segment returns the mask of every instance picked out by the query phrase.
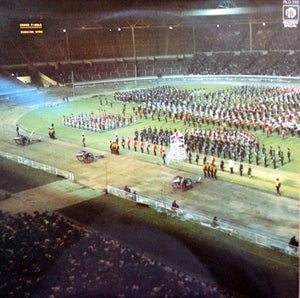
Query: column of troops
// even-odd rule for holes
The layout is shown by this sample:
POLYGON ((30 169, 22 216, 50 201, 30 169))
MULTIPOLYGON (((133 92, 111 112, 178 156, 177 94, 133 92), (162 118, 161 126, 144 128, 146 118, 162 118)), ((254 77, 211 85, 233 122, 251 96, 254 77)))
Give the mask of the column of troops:
MULTIPOLYGON (((132 147, 135 152, 139 147, 141 153, 147 152, 149 155, 151 150, 156 157, 158 151, 162 157, 165 158, 165 147, 169 146, 170 138, 174 131, 168 129, 164 130, 162 128, 159 130, 156 128, 152 129, 150 126, 148 129, 145 128, 139 132, 136 129, 133 137, 121 138, 121 148, 131 150, 132 147)), ((116 135, 115 142, 120 143, 118 138, 116 135)))
POLYGON ((181 120, 186 125, 200 128, 202 124, 210 125, 232 129, 253 130, 255 131, 260 130, 268 135, 275 133, 285 138, 289 134, 294 137, 296 132, 300 138, 300 128, 299 124, 300 116, 300 91, 292 88, 266 87, 243 86, 221 91, 207 92, 203 89, 195 90, 183 90, 173 87, 166 87, 168 86, 136 91, 116 92, 114 95, 115 100, 123 103, 132 102, 135 115, 147 118, 149 114, 153 120, 156 119, 160 121, 172 121, 181 120))
POLYGON ((65 126, 77 128, 83 130, 88 130, 96 132, 107 131, 113 129, 119 128, 125 126, 127 126, 133 123, 136 123, 136 118, 130 115, 123 113, 122 115, 103 111, 98 111, 100 112, 94 113, 95 112, 78 114, 76 115, 72 114, 69 116, 63 116, 63 125, 65 126))
MULTIPOLYGON (((290 149, 285 153, 279 147, 275 150, 271 146, 268 152, 263 143, 261 147, 259 141, 251 133, 241 130, 211 129, 204 129, 192 128, 186 130, 184 136, 185 149, 189 163, 192 163, 194 154, 196 164, 199 165, 199 155, 217 157, 220 159, 220 168, 224 171, 224 159, 242 162, 246 162, 249 164, 263 165, 265 167, 272 165, 275 169, 279 163, 282 167, 285 156, 290 163, 291 154, 290 149), (268 157, 271 162, 268 161, 268 157)), ((148 154, 152 151, 155 156, 159 151, 162 156, 170 142, 170 138, 177 130, 152 128, 149 125, 148 129, 145 128, 139 132, 135 129, 134 137, 121 138, 121 148, 130 150, 132 147, 135 152, 140 148, 140 152, 144 154, 144 149, 148 154)), ((115 142, 119 142, 117 136, 115 142)))

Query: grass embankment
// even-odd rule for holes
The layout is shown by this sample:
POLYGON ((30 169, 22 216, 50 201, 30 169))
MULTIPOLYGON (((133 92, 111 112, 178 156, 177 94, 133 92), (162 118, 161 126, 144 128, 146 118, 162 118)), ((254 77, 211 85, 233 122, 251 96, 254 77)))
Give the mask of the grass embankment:
POLYGON ((111 195, 104 195, 100 197, 60 210, 61 213, 85 225, 108 234, 120 240, 141 250, 198 274, 206 268, 218 285, 228 288, 248 297, 297 297, 298 291, 298 260, 288 255, 252 244, 211 229, 204 228, 195 223, 180 221, 164 214, 159 214, 155 210, 139 206, 133 202, 124 200, 111 195))
MULTIPOLYGON (((299 187, 300 155, 296 153, 300 151, 300 141, 297 136, 293 137, 289 135, 284 141, 281 136, 273 133, 269 138, 261 131, 251 132, 255 137, 259 139, 260 145, 264 144, 268 154, 270 146, 277 151, 279 145, 284 154, 284 164, 282 167, 277 160, 277 168, 273 169, 269 153, 268 155, 268 167, 264 168, 261 157, 259 166, 255 165, 254 155, 252 158, 252 171, 253 177, 249 180, 245 174, 242 178, 238 174, 234 175, 228 175, 227 161, 225 159, 225 173, 218 172, 219 178, 231 182, 273 193, 275 188, 275 179, 279 174, 282 186, 282 195, 298 199, 299 197, 299 187), (291 161, 289 164, 286 156, 287 148, 291 148, 291 161)), ((123 105, 119 103, 113 103, 112 108, 110 105, 99 107, 99 100, 97 96, 54 106, 44 107, 38 109, 30 112, 19 120, 19 122, 22 128, 30 131, 34 130, 37 134, 41 134, 47 137, 49 127, 51 123, 55 124, 56 134, 58 138, 72 143, 81 144, 81 130, 75 128, 65 127, 62 122, 63 115, 67 116, 85 113, 103 111, 121 114, 123 105)), ((137 123, 115 130, 106 131, 102 133, 85 132, 87 147, 91 149, 97 149, 109 151, 109 144, 110 140, 114 140, 116 130, 120 140, 122 136, 126 139, 128 135, 133 140, 135 130, 141 131, 142 129, 150 127, 160 129, 179 129, 181 132, 190 127, 184 126, 183 122, 178 120, 174 123, 168 119, 168 122, 155 120, 151 120, 151 116, 146 120, 138 117, 137 123)), ((150 162, 161 163, 160 156, 154 157, 152 153, 148 156, 139 152, 121 150, 121 154, 128 154, 132 155, 136 158, 150 162)), ((171 166, 179 168, 189 172, 202 173, 202 167, 195 166, 195 152, 193 155, 193 164, 183 163, 171 163, 171 166)), ((228 86, 194 86, 190 89, 204 88, 208 91, 230 88, 228 86)), ((106 96, 108 101, 113 99, 112 91, 102 96, 103 102, 106 96)), ((126 104, 126 113, 132 116, 132 104, 126 104)), ((212 129, 217 127, 203 123, 200 128, 207 129, 212 129)), ((244 172, 246 175, 247 167, 247 160, 244 163, 244 172)), ((235 172, 238 173, 238 162, 235 163, 235 172)), ((219 159, 217 159, 217 167, 219 164, 219 159)))
POLYGON ((48 184, 61 179, 60 177, 26 166, 4 158, 0 157, 0 188, 9 192, 14 193, 30 189, 36 187, 48 184))

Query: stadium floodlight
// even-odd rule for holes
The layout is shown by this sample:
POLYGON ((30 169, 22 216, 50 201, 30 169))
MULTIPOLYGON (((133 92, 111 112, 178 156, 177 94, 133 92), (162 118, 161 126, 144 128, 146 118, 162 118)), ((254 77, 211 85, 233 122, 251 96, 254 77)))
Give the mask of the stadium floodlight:
POLYGON ((253 7, 242 7, 238 8, 234 8, 218 9, 205 9, 193 10, 189 10, 183 11, 183 16, 213 16, 232 15, 252 14, 258 13, 260 9, 253 7))

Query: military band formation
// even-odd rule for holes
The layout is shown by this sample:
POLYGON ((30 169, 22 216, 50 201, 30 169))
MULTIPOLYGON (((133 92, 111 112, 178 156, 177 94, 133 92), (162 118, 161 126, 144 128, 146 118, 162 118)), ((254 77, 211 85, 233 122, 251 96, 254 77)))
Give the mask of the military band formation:
MULTIPOLYGON (((243 176, 244 163, 247 164, 247 174, 251 178, 252 170, 251 165, 276 168, 283 165, 291 160, 290 148, 285 152, 278 146, 267 148, 261 144, 256 136, 258 131, 268 137, 274 134, 278 135, 282 138, 300 136, 300 91, 292 88, 245 86, 221 91, 208 92, 204 89, 192 90, 183 90, 172 87, 163 87, 134 91, 114 92, 114 102, 122 103, 123 107, 122 113, 104 112, 101 96, 99 100, 100 104, 99 112, 82 113, 77 115, 63 116, 63 125, 96 132, 105 131, 135 124, 141 119, 149 119, 179 124, 184 123, 184 140, 187 162, 199 165, 199 161, 202 157, 204 176, 216 178, 217 168, 215 164, 215 159, 219 159, 219 169, 224 172, 225 164, 224 160, 228 160, 228 167, 232 174, 235 163, 238 163, 239 173, 243 176), (128 103, 132 103, 132 114, 125 111, 128 103), (207 162, 209 154, 214 162, 207 162)), ((164 164, 166 160, 166 149, 169 145, 171 135, 175 133, 176 129, 158 129, 150 126, 139 131, 135 130, 134 136, 122 136, 120 140, 117 134, 113 143, 124 150, 131 150, 142 153, 161 155, 164 164)), ((108 102, 105 98, 106 106, 108 106, 108 102)))

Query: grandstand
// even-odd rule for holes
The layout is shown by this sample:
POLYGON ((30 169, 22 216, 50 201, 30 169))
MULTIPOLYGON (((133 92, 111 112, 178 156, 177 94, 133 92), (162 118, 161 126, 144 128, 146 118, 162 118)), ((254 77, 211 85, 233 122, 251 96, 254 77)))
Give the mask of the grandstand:
POLYGON ((158 13, 155 25, 152 15, 146 14, 143 19, 133 14, 132 19, 114 18, 102 20, 86 19, 83 26, 83 19, 78 19, 66 14, 64 20, 44 18, 44 33, 38 36, 19 36, 16 28, 20 22, 21 16, 11 16, 7 23, 1 25, 5 26, 2 37, 6 46, 1 49, 1 72, 9 76, 12 72, 19 76, 30 75, 35 83, 39 83, 37 72, 41 72, 60 84, 72 83, 71 71, 74 72, 74 82, 105 80, 106 79, 182 74, 260 74, 292 76, 297 75, 299 67, 299 30, 288 29, 283 26, 280 11, 281 7, 270 4, 264 12, 255 16, 248 14, 239 16, 233 21, 232 15, 222 18, 222 22, 216 17, 210 18, 206 16, 201 18, 186 16, 184 12, 172 8, 172 16, 165 18, 158 13), (279 59, 283 61, 280 68, 275 62, 279 59))
MULTIPOLYGON (((297 258, 299 247, 287 244, 293 232, 298 240, 297 202, 298 140, 300 48, 299 28, 285 28, 282 17, 282 4, 275 0, 259 1, 230 1, 168 1, 133 4, 129 1, 103 1, 102 6, 95 0, 83 5, 80 0, 64 1, 55 0, 50 8, 45 2, 22 0, 14 4, 3 0, 1 13, 0 86, 1 121, 0 156, 67 178, 67 182, 58 182, 9 193, 0 203, 0 228, 3 241, 0 255, 5 261, 1 266, 0 296, 53 297, 84 297, 98 295, 139 297, 143 296, 234 297, 244 296, 295 297, 298 290, 297 258), (199 168, 194 161, 197 151, 193 126, 197 126, 205 138, 218 129, 211 111, 222 107, 222 113, 236 117, 241 122, 250 119, 251 114, 242 103, 250 98, 253 104, 267 106, 261 116, 264 121, 275 119, 278 111, 286 113, 284 120, 291 125, 283 138, 283 125, 271 136, 262 128, 254 129, 254 120, 245 133, 240 124, 222 137, 260 138, 260 146, 281 146, 281 152, 290 152, 287 146, 292 146, 292 163, 288 157, 275 167, 270 161, 268 166, 254 165, 252 156, 253 176, 230 175, 227 165, 224 173, 218 168, 218 180, 201 179, 201 186, 185 193, 172 193, 167 184, 176 175, 199 177, 199 168), (138 139, 138 150, 120 148, 120 156, 109 156, 88 165, 76 164, 75 154, 82 149, 80 142, 81 129, 85 131, 87 150, 97 153, 108 150, 109 142, 117 138, 138 139), (34 130, 44 136, 37 146, 18 147, 11 141, 18 121, 23 134, 34 130), (169 151, 168 134, 179 127, 183 134, 180 142, 167 158, 167 166, 162 165, 160 154, 152 155, 154 142, 169 151), (142 133, 149 134, 150 154, 139 150, 142 133), (37 34, 21 34, 19 29, 27 23, 40 27, 37 34), (54 121, 58 138, 51 143, 47 137, 47 127, 54 121), (283 197, 274 196, 274 177, 281 177, 283 197), (176 117, 163 110, 167 105, 181 109, 176 117), (167 206, 175 198, 180 201, 181 209, 176 211, 167 206), (211 84, 224 84, 221 91, 209 90, 211 84), (219 219, 218 228, 212 227, 210 221, 217 214, 219 219), (102 122, 100 114, 109 115, 110 125, 102 122), (189 145, 194 160, 185 162, 189 145), (231 106, 231 96, 236 96, 238 102, 231 106), (122 119, 122 125, 115 125, 115 119, 122 119), (124 186, 132 187, 132 192, 124 191, 124 186), (259 274, 267 276, 256 283, 259 274), (144 236, 151 235, 152 244, 144 236), (128 90, 142 88, 142 92, 128 90), (190 231, 185 231, 185 226, 192 227, 190 231), (270 110, 267 97, 272 101, 270 110), (282 277, 282 270, 286 270, 286 276, 282 277)), ((10 164, 4 172, 0 166, 0 175, 15 175, 10 164)), ((16 175, 26 181, 31 174, 16 175)), ((228 120, 222 120, 219 129, 225 128, 228 120)), ((216 162, 218 166, 222 157, 218 155, 216 162)), ((254 154, 254 142, 250 150, 254 154)))

